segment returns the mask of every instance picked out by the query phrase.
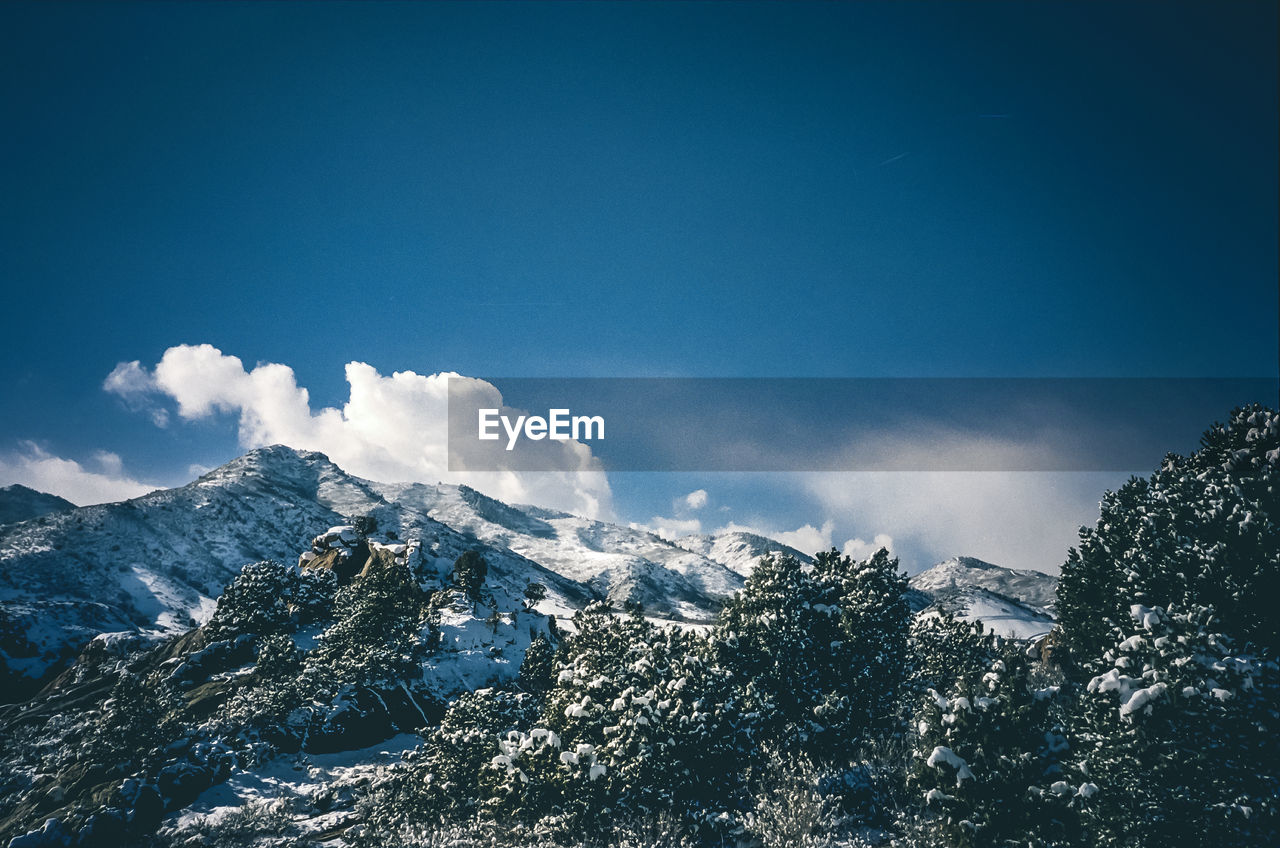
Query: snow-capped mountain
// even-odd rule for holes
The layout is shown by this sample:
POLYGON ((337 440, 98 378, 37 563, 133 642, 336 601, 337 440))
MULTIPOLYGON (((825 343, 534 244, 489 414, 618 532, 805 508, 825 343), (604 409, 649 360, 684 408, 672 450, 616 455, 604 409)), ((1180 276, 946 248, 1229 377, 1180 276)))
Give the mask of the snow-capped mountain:
POLYGON ((0 656, 17 696, 66 662, 97 633, 128 630, 177 633, 209 618, 220 592, 245 564, 266 559, 294 562, 316 534, 355 515, 374 515, 382 535, 421 541, 422 569, 444 574, 463 551, 479 549, 489 563, 489 584, 516 603, 529 581, 548 586, 548 605, 554 609, 576 609, 594 594, 588 588, 505 549, 489 545, 443 525, 412 506, 388 503, 368 482, 348 475, 322 455, 278 446, 256 450, 179 488, 157 491, 129 501, 78 508, 0 527, 0 656))
MULTIPOLYGON (((652 615, 692 622, 711 622, 723 601, 739 589, 759 556, 776 551, 811 561, 804 553, 749 532, 686 537, 674 543, 647 532, 536 507, 507 505, 464 486, 378 483, 349 475, 321 454, 275 446, 255 450, 179 488, 157 491, 129 501, 49 512, 33 519, 0 526, 0 664, 16 697, 67 663, 85 643, 99 633, 122 631, 175 633, 208 619, 222 590, 246 563, 264 560, 294 561, 315 535, 356 515, 372 516, 385 540, 419 540, 422 571, 445 574, 464 550, 481 550, 489 564, 489 584, 511 609, 531 581, 548 586, 540 610, 566 616, 596 597, 641 603, 652 615)), ((1035 572, 1015 571, 968 558, 955 558, 911 579, 916 608, 945 608, 1019 637, 1044 632, 1052 626, 1053 577, 1035 572)), ((50 505, 54 501, 19 487, 9 487, 16 500, 50 505)))
POLYGON ((1009 569, 974 558, 961 556, 946 560, 911 578, 912 588, 938 596, 954 589, 977 587, 988 590, 1011 598, 1032 607, 1052 610, 1058 581, 1056 577, 1039 571, 1009 569))
POLYGON ((764 536, 740 531, 735 531, 712 535, 687 535, 676 540, 676 544, 723 565, 744 578, 749 576, 758 560, 767 554, 782 554, 789 555, 802 562, 809 563, 813 561, 812 557, 796 549, 764 536))
POLYGON ((371 484, 390 502, 420 510, 434 519, 491 545, 507 548, 570 579, 578 581, 618 603, 628 600, 638 602, 655 614, 693 621, 709 621, 724 600, 742 587, 742 574, 717 558, 669 542, 651 533, 532 506, 509 506, 463 485, 371 484))
POLYGON ((742 534, 702 540, 706 553, 677 545, 650 533, 531 506, 509 506, 464 486, 376 483, 347 474, 322 454, 275 446, 255 450, 181 487, 153 492, 130 501, 51 512, 35 520, 0 527, 0 663, 18 697, 69 661, 85 643, 99 633, 125 631, 176 633, 208 619, 222 590, 246 563, 264 560, 294 562, 316 534, 360 514, 376 518, 379 538, 420 541, 424 570, 445 574, 462 551, 479 549, 488 561, 490 585, 517 603, 529 582, 542 582, 549 590, 540 610, 566 616, 594 597, 641 603, 653 615, 695 622, 711 621, 723 600, 739 589, 755 551, 785 549, 774 541, 742 534))
POLYGON ((75 508, 75 504, 61 497, 36 490, 20 484, 13 484, 0 489, 0 524, 5 524, 24 521, 51 513, 75 508))
POLYGON ((1045 634, 1054 627, 1053 606, 1057 583, 1055 576, 1035 571, 1009 569, 969 557, 953 557, 909 579, 913 593, 910 600, 916 611, 945 610, 964 620, 980 620, 996 633, 1021 639, 1032 638, 1045 634))

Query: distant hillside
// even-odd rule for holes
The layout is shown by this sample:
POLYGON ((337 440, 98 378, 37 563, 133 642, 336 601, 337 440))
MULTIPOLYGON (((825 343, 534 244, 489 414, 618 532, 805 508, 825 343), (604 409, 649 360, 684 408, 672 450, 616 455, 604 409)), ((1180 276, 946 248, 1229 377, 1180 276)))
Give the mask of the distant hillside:
POLYGON ((47 514, 75 508, 75 504, 61 497, 36 490, 20 484, 14 484, 0 489, 0 525, 29 520, 47 514))
POLYGON ((812 562, 813 558, 799 550, 764 536, 740 531, 711 535, 690 535, 679 538, 675 543, 682 547, 700 554, 725 566, 743 577, 749 576, 757 561, 763 556, 770 554, 790 555, 802 562, 812 562))
POLYGON ((965 620, 980 620, 995 632, 1016 638, 1032 638, 1048 632, 1054 625, 1053 606, 1058 578, 1041 572, 1009 569, 969 557, 956 557, 940 563, 910 579, 911 596, 908 600, 917 612, 926 613, 930 610, 945 610, 965 620))

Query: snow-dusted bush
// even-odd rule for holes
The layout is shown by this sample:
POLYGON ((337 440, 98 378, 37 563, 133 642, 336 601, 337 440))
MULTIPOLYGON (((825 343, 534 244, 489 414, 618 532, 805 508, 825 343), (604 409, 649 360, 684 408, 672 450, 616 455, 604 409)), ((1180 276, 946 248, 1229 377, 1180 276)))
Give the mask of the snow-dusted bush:
POLYGON ((301 570, 272 561, 246 564, 239 574, 219 597, 215 611, 205 630, 211 640, 228 639, 242 634, 267 635, 291 630, 299 624, 327 617, 331 612, 336 590, 336 576, 328 569, 301 570))
POLYGON ((802 753, 771 749, 764 753, 762 765, 757 768, 752 780, 753 808, 745 818, 745 831, 765 848, 812 848, 826 844, 829 836, 841 821, 838 798, 822 786, 827 774, 802 753))
POLYGON ((1273 844, 1277 841, 1276 796, 1280 786, 1280 699, 1274 665, 1280 645, 1280 618, 1274 611, 1280 588, 1280 414, 1257 405, 1234 410, 1227 424, 1216 424, 1201 437, 1201 449, 1187 457, 1170 454, 1152 477, 1133 480, 1103 500, 1097 528, 1082 530, 1080 548, 1071 552, 1064 568, 1058 598, 1064 636, 1085 689, 1072 717, 1076 746, 1073 768, 1087 790, 1078 801, 1091 841, 1105 845, 1210 844, 1273 844))
POLYGON ((504 776, 491 765, 498 751, 498 740, 536 720, 537 704, 532 695, 484 689, 461 695, 448 709, 440 725, 429 732, 421 746, 407 757, 407 765, 391 774, 362 805, 367 826, 357 844, 382 845, 382 834, 412 832, 427 835, 460 822, 492 819, 492 799, 504 776))
POLYGON ((547 692, 538 725, 501 739, 491 767, 504 776, 499 800, 503 809, 517 810, 543 832, 570 835, 606 825, 614 818, 672 810, 696 823, 710 823, 735 805, 735 761, 727 674, 711 662, 705 639, 684 630, 656 627, 636 611, 617 617, 601 604, 574 617, 578 632, 558 654, 554 683, 547 692))
POLYGON ((1114 646, 1096 663, 1074 716, 1075 754, 1069 762, 1081 796, 1079 804, 1092 844, 1103 846, 1258 845, 1279 843, 1280 741, 1280 679, 1275 662, 1235 651, 1236 641, 1221 632, 1221 624, 1210 608, 1167 609, 1132 605, 1129 626, 1116 634, 1114 646))
POLYGON ((399 688, 405 681, 420 678, 420 665, 426 649, 419 639, 427 599, 405 565, 370 560, 372 565, 363 576, 338 590, 334 603, 334 622, 321 635, 316 646, 307 656, 303 673, 314 689, 335 692, 345 686, 362 686, 386 689, 399 688))
POLYGON ((983 674, 963 677, 943 693, 929 689, 916 720, 917 748, 908 783, 923 806, 922 820, 916 827, 930 844, 963 846, 1036 845, 1069 844, 1076 834, 1075 815, 1060 804, 1061 761, 1070 749, 1062 721, 1063 681, 1053 681, 1026 656, 1026 652, 1015 647, 990 664, 983 674))
POLYGON ((482 592, 488 572, 488 563, 479 552, 473 550, 464 552, 454 562, 452 576, 455 585, 465 590, 469 598, 478 603, 482 600, 482 592))
POLYGON ((1035 678, 1045 672, 1008 654, 977 683, 933 691, 919 722, 920 760, 911 778, 927 810, 903 828, 923 838, 957 845, 1054 844, 1099 846, 1242 845, 1280 844, 1276 804, 1280 784, 1280 692, 1275 661, 1280 621, 1272 609, 1280 590, 1280 494, 1276 490, 1280 460, 1280 416, 1257 405, 1234 411, 1228 424, 1211 427, 1191 457, 1168 456, 1159 471, 1104 497, 1097 528, 1082 530, 1080 548, 1070 552, 1059 589, 1058 606, 1070 677, 1050 686, 1035 678))
POLYGON ((432 732, 407 769, 370 804, 370 814, 382 830, 421 825, 435 827, 477 816, 506 827, 520 825, 530 837, 580 840, 585 834, 607 832, 622 822, 669 814, 684 822, 685 831, 733 827, 733 812, 746 806, 740 775, 746 760, 735 746, 726 705, 732 697, 727 674, 710 662, 706 640, 683 630, 653 626, 637 611, 618 617, 605 605, 595 605, 575 617, 576 634, 555 656, 554 672, 542 693, 483 690, 461 696, 449 709, 441 726, 432 732))
POLYGON ((941 611, 917 617, 911 623, 908 645, 910 660, 909 691, 917 698, 931 689, 945 691, 962 680, 980 677, 1000 655, 1000 639, 985 629, 981 621, 964 621, 956 618, 949 612, 941 611))
POLYGON ((817 564, 810 570, 789 556, 765 557, 756 566, 743 589, 724 607, 712 637, 719 661, 735 675, 735 686, 742 692, 742 718, 755 724, 754 734, 795 744, 808 751, 838 760, 845 759, 861 737, 891 727, 896 719, 907 667, 907 638, 910 615, 904 596, 907 581, 884 550, 862 563, 832 551, 819 555, 817 564))
POLYGON ((98 715, 88 726, 75 754, 80 761, 103 769, 106 775, 123 776, 143 767, 153 766, 163 758, 162 750, 174 737, 179 729, 179 713, 182 702, 178 695, 156 675, 141 675, 132 671, 124 671, 117 679, 108 698, 102 702, 98 715))
POLYGON ((280 800, 252 801, 241 807, 211 816, 191 817, 179 825, 162 829, 150 842, 151 848, 187 848, 206 845, 221 848, 301 848, 314 843, 299 831, 292 811, 280 800))
POLYGON ((296 570, 274 561, 263 561, 245 565, 239 574, 219 597, 216 609, 205 629, 211 639, 223 639, 246 633, 263 635, 282 631, 291 621, 289 603, 295 581, 296 570))
POLYGON ((530 644, 525 653, 520 669, 518 681, 521 688, 526 691, 539 694, 548 690, 554 684, 554 650, 546 635, 539 634, 530 644))

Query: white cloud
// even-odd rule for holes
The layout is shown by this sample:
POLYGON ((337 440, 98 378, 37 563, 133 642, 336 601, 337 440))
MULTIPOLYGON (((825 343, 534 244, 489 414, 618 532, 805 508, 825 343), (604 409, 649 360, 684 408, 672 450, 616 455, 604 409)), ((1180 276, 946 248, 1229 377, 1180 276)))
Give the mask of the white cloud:
POLYGON ((123 466, 123 462, 119 455, 109 451, 99 450, 93 454, 93 459, 103 475, 114 478, 120 478, 124 476, 123 466))
POLYGON ((804 485, 826 514, 855 516, 858 525, 878 527, 891 537, 900 556, 906 548, 929 561, 903 562, 920 569, 952 555, 969 555, 1011 568, 1032 568, 1056 574, 1070 547, 1078 542, 1077 528, 1097 520, 1098 501, 1104 490, 1122 484, 1127 475, 1110 473, 1062 472, 854 472, 805 475, 804 485))
POLYGON ((892 536, 881 533, 874 536, 873 540, 869 542, 860 538, 849 539, 845 543, 842 550, 843 555, 859 561, 868 559, 883 548, 892 554, 894 549, 892 536))
POLYGON ((119 362, 103 382, 103 389, 110 393, 118 394, 123 397, 138 397, 152 391, 155 387, 152 377, 141 365, 140 361, 119 362))
POLYGON ((169 412, 154 401, 154 396, 157 390, 153 376, 142 367, 140 361, 120 362, 104 380, 103 389, 122 398, 132 410, 146 412, 156 426, 163 428, 169 424, 169 412))
POLYGON ((766 537, 811 555, 831 548, 835 523, 828 519, 819 528, 807 523, 792 531, 782 531, 732 522, 713 531, 713 535, 735 532, 743 532, 766 537))
POLYGON ((1019 441, 931 425, 926 429, 894 431, 847 446, 832 467, 857 467, 849 458, 861 458, 917 470, 809 473, 801 476, 797 483, 818 502, 822 514, 849 521, 856 528, 871 528, 891 539, 905 567, 916 571, 953 555, 968 555, 1010 568, 1032 568, 1056 574, 1070 547, 1078 542, 1078 528, 1097 520, 1098 501, 1105 489, 1119 487, 1130 475, 1115 472, 977 471, 944 469, 984 467, 1008 469, 1051 467, 1065 463, 1053 454, 1056 439, 1019 441))
MULTIPOLYGON (((573 470, 524 472, 513 469, 478 472, 450 472, 447 439, 449 380, 460 376, 446 372, 424 376, 408 370, 384 376, 368 364, 353 361, 344 368, 350 396, 342 408, 312 409, 307 389, 298 385, 293 370, 286 365, 268 362, 247 370, 241 360, 206 344, 170 347, 150 372, 137 363, 120 363, 104 383, 104 388, 136 404, 147 398, 167 397, 176 402, 178 415, 185 420, 199 420, 222 412, 239 415, 239 441, 246 450, 276 443, 325 453, 343 469, 359 476, 387 482, 411 481, 464 483, 509 503, 530 502, 600 519, 612 518, 612 496, 606 477, 588 447, 576 442, 542 442, 543 449, 563 451, 556 466, 573 470)), ((484 405, 502 405, 498 388, 481 380, 463 378, 462 389, 484 399, 484 405)))
POLYGON ((87 468, 76 461, 54 456, 32 441, 22 441, 18 450, 0 458, 0 478, 5 484, 18 483, 37 490, 57 495, 79 505, 111 502, 133 498, 154 490, 159 487, 136 480, 125 473, 119 455, 101 450, 93 457, 97 470, 87 468))
POLYGON ((646 524, 632 522, 629 526, 633 529, 649 532, 669 541, 675 541, 684 536, 701 533, 702 527, 700 520, 696 519, 683 519, 655 516, 646 524))
POLYGON ((703 489, 699 489, 690 493, 683 498, 686 507, 692 510, 698 510, 704 507, 708 501, 708 493, 703 489))
POLYGON ((833 545, 834 521, 828 520, 822 524, 821 528, 816 528, 810 524, 806 524, 796 530, 779 533, 772 536, 776 541, 812 555, 824 550, 830 549, 833 545))

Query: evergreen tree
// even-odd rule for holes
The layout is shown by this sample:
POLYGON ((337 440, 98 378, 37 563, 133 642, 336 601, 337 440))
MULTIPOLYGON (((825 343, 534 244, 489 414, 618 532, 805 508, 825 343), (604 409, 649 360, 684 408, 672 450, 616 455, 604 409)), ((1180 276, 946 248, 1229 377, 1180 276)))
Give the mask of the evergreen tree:
POLYGON ((1115 643, 1091 669, 1097 673, 1088 683, 1073 716, 1076 755, 1069 764, 1084 790, 1081 802, 1092 845, 1142 848, 1171 845, 1238 846, 1280 844, 1280 777, 1275 765, 1280 759, 1277 664, 1233 651, 1234 640, 1220 632, 1218 618, 1206 607, 1167 610, 1134 605, 1128 628, 1117 633, 1115 643))
POLYGON ((588 833, 608 832, 619 823, 667 812, 684 820, 687 828, 725 828, 724 812, 745 806, 738 763, 723 701, 730 691, 727 673, 711 664, 705 640, 675 628, 657 628, 637 612, 617 617, 602 603, 575 615, 576 633, 555 656, 555 670, 534 671, 552 659, 547 641, 536 639, 523 670, 526 679, 544 675, 545 695, 482 690, 459 698, 416 756, 400 788, 379 797, 375 818, 387 828, 403 824, 403 818, 462 820, 475 818, 532 833, 577 839, 588 833))
POLYGON ((378 522, 376 516, 369 514, 353 516, 349 521, 352 528, 363 541, 378 531, 378 522))
POLYGON ((1276 663, 1277 619, 1273 612, 1280 556, 1276 471, 1280 461, 1280 416, 1256 405, 1234 411, 1228 424, 1213 426, 1190 457, 1169 456, 1150 479, 1135 479, 1104 499, 1097 528, 1082 530, 1080 547, 1069 554, 1059 588, 1058 609, 1072 677, 1057 688, 1034 682, 1049 670, 1022 666, 1018 655, 1006 654, 996 676, 933 693, 920 722, 920 761, 911 779, 937 817, 933 832, 955 845, 1066 844, 1114 846, 1276 844, 1280 711, 1276 663))
POLYGON ((419 678, 424 649, 420 634, 426 598, 405 566, 373 560, 377 566, 338 591, 334 605, 335 622, 322 634, 315 649, 307 655, 304 673, 318 688, 330 691, 345 685, 365 686, 377 689, 397 688, 405 681, 419 678))
POLYGON ((723 609, 712 638, 720 663, 734 672, 746 712, 764 737, 783 740, 830 759, 840 759, 853 750, 862 735, 887 728, 894 718, 907 665, 906 644, 910 615, 904 596, 906 581, 885 551, 861 563, 832 551, 821 555, 811 572, 790 556, 763 557, 743 588, 723 609))
POLYGON ((818 555, 813 574, 823 604, 831 608, 838 617, 838 638, 829 644, 833 676, 830 688, 848 703, 848 714, 842 718, 836 733, 855 737, 864 732, 886 730, 896 719, 908 667, 907 644, 912 615, 906 601, 907 581, 897 562, 883 547, 868 560, 860 561, 840 554, 834 549, 818 555))
POLYGON ((298 583, 296 571, 278 562, 263 561, 246 565, 218 599, 217 607, 205 629, 211 639, 224 639, 243 634, 264 635, 281 632, 287 628, 292 619, 290 603, 298 583))
POLYGON ((524 596, 529 607, 533 607, 547 597, 547 587, 543 584, 539 582, 530 582, 526 587, 524 591, 524 596))
POLYGON ((327 618, 331 615, 337 588, 337 576, 329 569, 312 569, 302 570, 273 561, 263 561, 246 565, 219 598, 215 611, 205 629, 211 640, 228 639, 244 634, 263 636, 286 632, 299 625, 327 618))
POLYGON ((468 596, 475 602, 480 602, 482 592, 488 572, 488 563, 478 551, 471 550, 465 552, 456 559, 453 568, 453 577, 455 584, 464 589, 468 596))
POLYGON ((1274 612, 1274 598, 1280 596, 1280 433, 1280 414, 1256 405, 1235 409, 1226 425, 1216 424, 1201 437, 1201 449, 1188 457, 1169 454, 1158 471, 1148 479, 1132 479, 1117 492, 1105 495, 1096 529, 1082 529, 1080 543, 1063 566, 1057 608, 1069 650, 1088 661, 1109 649, 1113 632, 1128 627, 1128 609, 1134 602, 1148 606, 1212 607, 1237 637, 1275 656, 1280 647, 1280 617, 1274 612))
POLYGON ((548 691, 554 681, 554 650, 546 637, 540 634, 534 639, 526 650, 519 672, 519 685, 527 692, 538 694, 548 691))
POLYGON ((971 680, 980 677, 1000 655, 1000 640, 985 629, 980 621, 969 622, 958 619, 947 611, 917 616, 911 623, 909 637, 910 670, 908 692, 914 703, 930 689, 946 692, 963 680, 971 680))
POLYGON ((105 770, 108 775, 122 776, 136 770, 153 766, 162 759, 162 748, 172 740, 177 729, 181 700, 163 680, 127 670, 121 673, 95 720, 91 723, 76 755, 79 760, 105 770))
POLYGON ((1062 684, 1049 684, 1024 651, 1013 645, 981 675, 965 674, 943 693, 929 689, 917 720, 917 751, 908 782, 925 806, 928 822, 921 844, 977 848, 981 846, 1029 845, 1036 846, 1072 844, 1079 826, 1066 800, 1077 791, 1064 782, 1061 761, 1070 749, 1063 723, 1062 684))
POLYGON ((477 815, 492 815, 498 786, 505 778, 505 772, 492 766, 492 761, 498 751, 497 741, 513 731, 531 726, 536 716, 536 700, 529 694, 486 689, 463 694, 450 706, 439 726, 431 730, 422 746, 407 756, 407 767, 382 785, 366 805, 365 818, 370 843, 379 844, 379 834, 393 832, 407 825, 439 825, 452 821, 474 820, 477 815))

